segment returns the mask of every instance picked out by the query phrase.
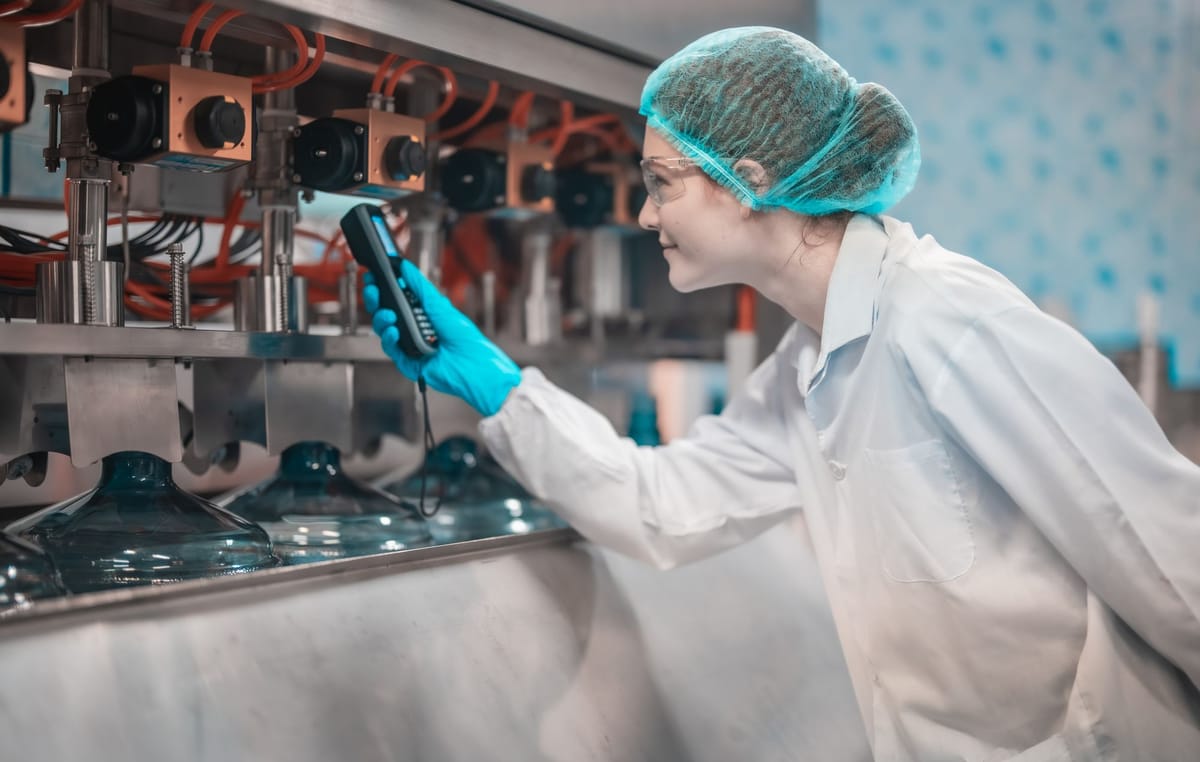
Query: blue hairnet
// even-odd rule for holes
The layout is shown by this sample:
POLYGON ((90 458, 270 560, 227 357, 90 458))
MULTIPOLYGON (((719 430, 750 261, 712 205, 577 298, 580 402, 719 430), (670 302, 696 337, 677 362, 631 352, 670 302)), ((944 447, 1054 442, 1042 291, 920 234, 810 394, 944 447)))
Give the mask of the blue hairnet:
POLYGON ((837 62, 800 35, 770 27, 742 27, 719 31, 700 38, 663 62, 648 78, 642 93, 640 113, 682 154, 697 160, 703 170, 752 209, 785 208, 811 217, 841 211, 880 213, 896 203, 913 188, 920 165, 920 154, 915 125, 899 101, 885 87, 872 83, 856 83, 837 62), (754 159, 766 169, 766 181, 755 187, 734 168, 739 159, 754 159))

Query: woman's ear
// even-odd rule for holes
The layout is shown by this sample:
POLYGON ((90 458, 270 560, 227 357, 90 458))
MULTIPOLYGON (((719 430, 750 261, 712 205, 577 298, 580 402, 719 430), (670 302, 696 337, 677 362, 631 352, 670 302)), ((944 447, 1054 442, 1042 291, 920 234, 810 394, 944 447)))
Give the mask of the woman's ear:
POLYGON ((767 172, 761 164, 752 159, 740 159, 733 166, 734 171, 746 186, 757 195, 761 196, 766 189, 768 183, 767 172))
MULTIPOLYGON (((752 159, 740 159, 733 166, 734 171, 749 190, 757 197, 761 197, 766 190, 768 183, 767 173, 764 167, 758 162, 752 159)), ((748 219, 752 210, 743 204, 742 215, 744 219, 748 219)))

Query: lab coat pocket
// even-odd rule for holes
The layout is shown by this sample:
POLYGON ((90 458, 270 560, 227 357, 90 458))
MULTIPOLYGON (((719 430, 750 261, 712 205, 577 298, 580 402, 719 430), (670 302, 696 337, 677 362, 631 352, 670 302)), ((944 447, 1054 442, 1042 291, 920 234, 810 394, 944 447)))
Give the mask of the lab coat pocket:
POLYGON ((866 449, 864 454, 871 501, 870 509, 884 574, 896 582, 946 582, 967 572, 975 560, 975 547, 970 524, 960 485, 943 441, 931 440, 904 448, 884 450, 866 449))

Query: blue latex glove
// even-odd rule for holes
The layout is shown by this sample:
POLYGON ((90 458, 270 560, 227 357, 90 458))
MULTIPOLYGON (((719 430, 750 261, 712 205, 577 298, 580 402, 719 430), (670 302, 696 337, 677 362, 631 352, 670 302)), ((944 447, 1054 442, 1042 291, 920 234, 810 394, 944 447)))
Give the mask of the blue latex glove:
POLYGON ((460 397, 465 400, 484 416, 490 416, 499 411, 510 391, 520 383, 521 377, 519 367, 425 278, 418 268, 405 259, 402 263, 402 277, 418 296, 440 340, 438 352, 428 358, 414 359, 405 355, 398 345, 399 333, 396 314, 392 310, 379 307, 379 290, 369 273, 364 276, 363 298, 366 309, 372 316, 372 324, 385 352, 404 375, 414 381, 423 376, 428 385, 437 391, 460 397))

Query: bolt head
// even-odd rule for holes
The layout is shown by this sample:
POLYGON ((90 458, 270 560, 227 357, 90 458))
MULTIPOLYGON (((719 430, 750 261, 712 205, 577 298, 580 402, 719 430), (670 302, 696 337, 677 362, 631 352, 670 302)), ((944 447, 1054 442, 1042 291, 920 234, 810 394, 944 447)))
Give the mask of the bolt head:
POLYGON ((152 86, 152 93, 156 95, 161 94, 163 90, 162 84, 156 84, 152 86))
POLYGON ((152 140, 152 146, 155 148, 160 148, 163 142, 161 138, 157 137, 152 140))
POLYGON ((354 127, 354 134, 357 135, 361 135, 364 133, 364 129, 361 125, 354 127))
POLYGON ((363 180, 364 176, 362 172, 355 172, 353 175, 353 180, 356 182, 360 182, 363 180))

